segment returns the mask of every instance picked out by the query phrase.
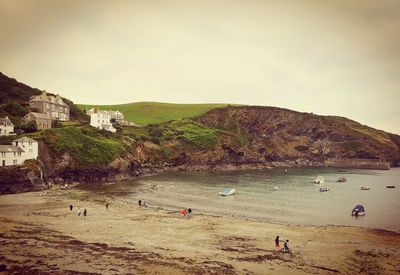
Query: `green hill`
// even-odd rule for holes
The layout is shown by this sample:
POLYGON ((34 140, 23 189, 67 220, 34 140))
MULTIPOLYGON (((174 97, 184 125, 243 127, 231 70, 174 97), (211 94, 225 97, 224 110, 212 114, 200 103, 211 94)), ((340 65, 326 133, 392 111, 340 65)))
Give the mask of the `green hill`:
POLYGON ((138 102, 136 103, 132 103, 117 105, 78 105, 81 110, 94 107, 101 109, 108 110, 120 111, 125 114, 125 119, 140 125, 154 124, 189 117, 194 117, 203 114, 212 109, 222 107, 228 106, 228 104, 172 104, 168 103, 146 102, 138 102))

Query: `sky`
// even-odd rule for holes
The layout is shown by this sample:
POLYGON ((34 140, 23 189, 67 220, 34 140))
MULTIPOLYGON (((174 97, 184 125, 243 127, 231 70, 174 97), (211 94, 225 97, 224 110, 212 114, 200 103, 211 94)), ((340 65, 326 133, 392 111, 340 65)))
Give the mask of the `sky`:
POLYGON ((400 134, 400 0, 336 0, 328 1, 314 0, 246 1, 230 0, 192 1, 188 0, 104 1, 0 0, 0 71, 5 74, 33 87, 60 94, 76 103, 95 104, 114 104, 144 101, 180 103, 232 103, 283 107, 299 111, 319 114, 344 116, 375 128, 400 134))

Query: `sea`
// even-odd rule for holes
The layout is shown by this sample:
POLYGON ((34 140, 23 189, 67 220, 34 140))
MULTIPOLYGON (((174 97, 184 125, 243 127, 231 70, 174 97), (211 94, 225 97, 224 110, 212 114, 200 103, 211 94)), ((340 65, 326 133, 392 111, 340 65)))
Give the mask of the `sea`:
POLYGON ((281 224, 323 226, 329 225, 346 226, 353 226, 382 229, 400 232, 400 168, 393 168, 387 171, 375 170, 348 169, 344 172, 333 168, 276 168, 272 169, 239 171, 205 171, 183 172, 168 172, 157 175, 140 178, 135 180, 109 184, 82 184, 80 188, 108 196, 114 197, 120 200, 137 205, 138 200, 145 200, 149 207, 161 208, 171 211, 178 211, 183 208, 191 208, 194 215, 203 214, 232 217, 281 224), (364 205, 367 215, 360 217, 351 216, 352 209, 358 204, 364 205), (234 188, 236 191, 234 195, 223 197, 218 194, 225 188, 234 188), (314 184, 313 180, 318 176, 322 176, 326 181, 321 184, 314 184), (337 182, 339 177, 346 177, 347 181, 343 183, 337 182), (327 187, 329 192, 319 192, 320 187, 327 187), (361 190, 362 186, 371 188, 369 190, 361 190), (391 185, 396 188, 386 188, 391 185), (275 186, 279 190, 273 190, 275 186))

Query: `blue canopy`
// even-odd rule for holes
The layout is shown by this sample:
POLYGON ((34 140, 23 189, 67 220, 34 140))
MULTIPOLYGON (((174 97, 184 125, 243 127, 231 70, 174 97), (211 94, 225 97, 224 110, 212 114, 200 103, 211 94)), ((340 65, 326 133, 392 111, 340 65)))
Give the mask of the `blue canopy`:
POLYGON ((363 205, 356 205, 356 207, 352 210, 354 211, 361 212, 365 212, 365 209, 363 205))

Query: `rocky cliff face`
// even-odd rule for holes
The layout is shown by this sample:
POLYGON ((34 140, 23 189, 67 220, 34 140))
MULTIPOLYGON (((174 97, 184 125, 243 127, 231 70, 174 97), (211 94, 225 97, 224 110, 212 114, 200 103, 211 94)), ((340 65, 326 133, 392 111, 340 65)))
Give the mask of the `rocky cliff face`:
POLYGON ((200 122, 207 126, 222 129, 236 134, 244 143, 241 149, 246 155, 246 151, 252 152, 251 156, 258 156, 268 161, 295 159, 300 158, 317 161, 330 157, 341 158, 379 158, 390 162, 394 164, 400 161, 400 136, 391 134, 362 125, 356 122, 342 117, 322 116, 297 112, 285 109, 270 107, 249 107, 234 107, 212 110, 199 118, 200 122))

